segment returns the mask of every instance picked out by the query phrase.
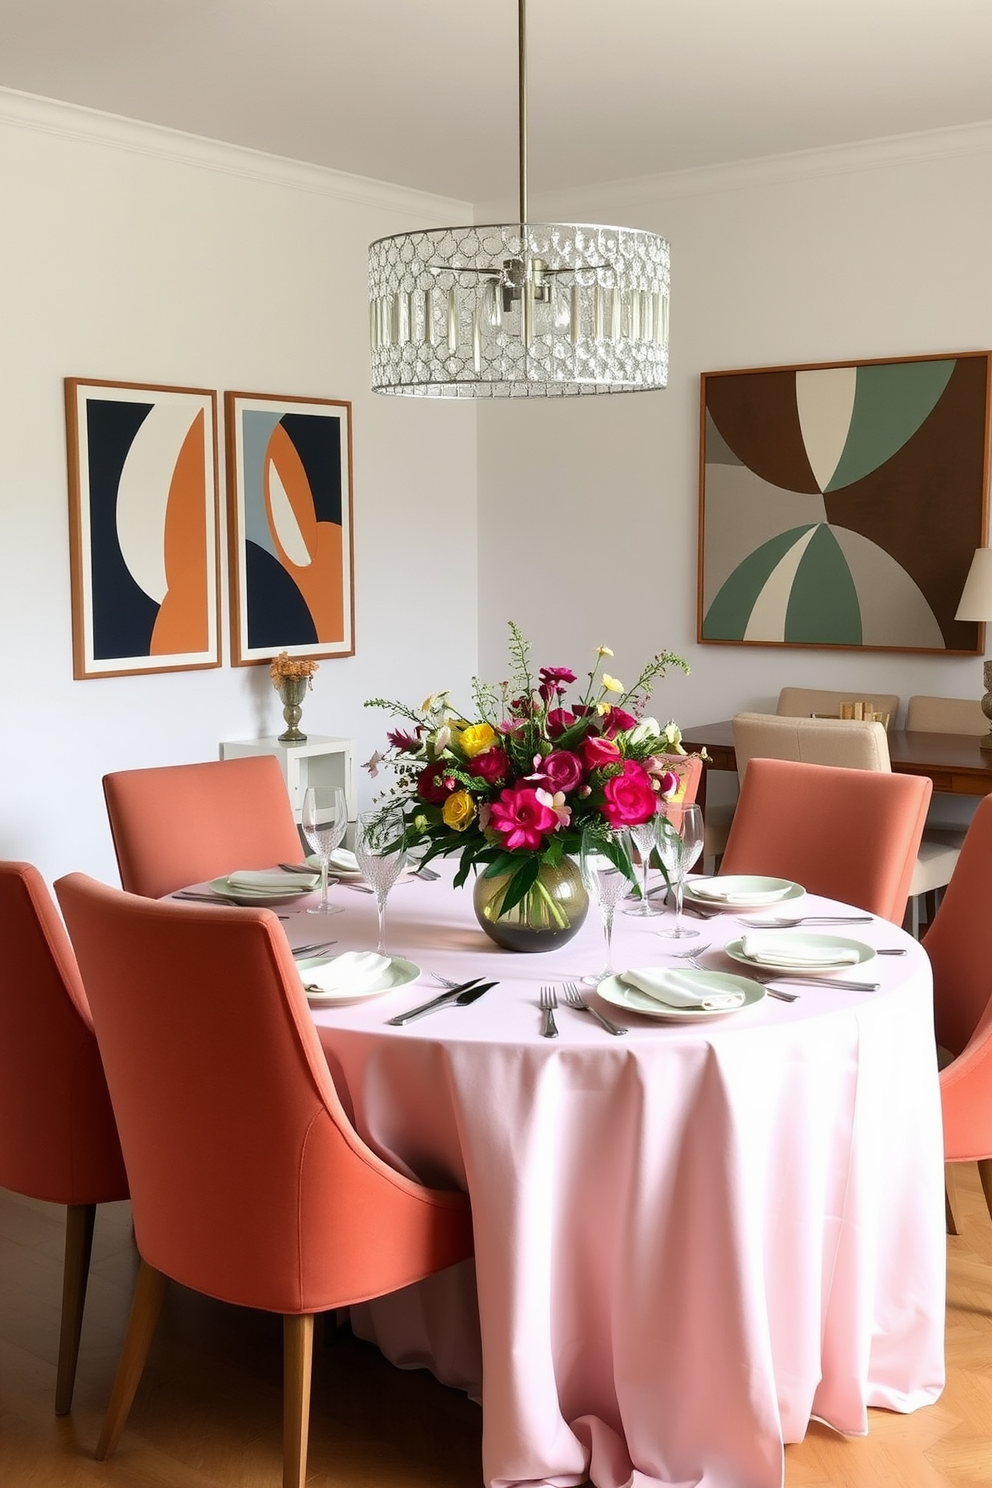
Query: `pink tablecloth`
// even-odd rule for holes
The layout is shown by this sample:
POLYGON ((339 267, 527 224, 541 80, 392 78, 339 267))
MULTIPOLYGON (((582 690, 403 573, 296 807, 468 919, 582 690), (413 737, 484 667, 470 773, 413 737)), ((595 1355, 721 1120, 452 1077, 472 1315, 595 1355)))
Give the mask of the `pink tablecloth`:
MULTIPOLYGON (((886 921, 837 929, 877 946, 903 947, 908 954, 871 962, 876 994, 803 987, 795 1004, 769 1001, 717 1021, 676 1026, 627 1015, 628 1035, 610 1038, 588 1016, 563 1008, 556 1042, 540 1037, 539 984, 577 977, 602 964, 602 936, 595 910, 577 939, 557 952, 533 957, 500 952, 475 927, 470 891, 419 882, 394 888, 388 910, 390 949, 444 975, 497 975, 501 984, 473 1007, 446 1010, 401 1029, 382 1020, 427 998, 428 979, 364 1004, 314 1012, 330 1065, 364 1137, 383 1155, 422 1180, 463 1185, 471 1196, 475 1224, 478 1315, 469 1265, 371 1308, 365 1321, 389 1355, 404 1364, 430 1363, 443 1378, 479 1393, 484 1410, 484 1473, 488 1484, 578 1484, 724 1488, 781 1488, 784 1443, 801 1440, 811 1416, 852 1435, 866 1432, 868 1405, 909 1411, 935 1400, 943 1385, 944 1247, 941 1132, 928 961, 919 946, 886 921)), ((617 966, 663 964, 675 943, 657 939, 654 924, 618 914, 614 945, 617 966)), ((331 921, 342 948, 374 944, 374 904, 364 895, 337 889, 347 912, 331 921)), ((719 948, 743 929, 729 916, 699 925, 706 964, 732 970, 719 948)), ((286 926, 294 943, 313 938, 314 917, 300 916, 286 926)), ((825 901, 796 901, 807 914, 825 901)))

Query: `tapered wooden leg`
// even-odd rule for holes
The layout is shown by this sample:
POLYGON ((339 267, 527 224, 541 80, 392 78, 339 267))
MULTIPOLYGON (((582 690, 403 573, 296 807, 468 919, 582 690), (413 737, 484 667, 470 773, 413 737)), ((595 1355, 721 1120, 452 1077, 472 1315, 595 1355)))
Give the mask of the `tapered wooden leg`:
POLYGON ((957 1235, 959 1234, 954 1217, 948 1190, 945 1181, 945 1226, 947 1235, 957 1235))
POLYGON ((283 1488, 305 1488, 312 1365, 313 1331, 313 1314, 303 1315, 284 1315, 284 1377, 283 1488))
POLYGON ((96 1453, 97 1460, 107 1459, 115 1450, 128 1415, 142 1373, 168 1285, 168 1278, 142 1259, 138 1271, 127 1332, 122 1349, 111 1397, 96 1453))
POLYGON ((96 1212, 96 1205, 69 1205, 67 1209, 60 1337, 54 1414, 60 1416, 70 1413, 78 1355, 96 1212))
POLYGON ((992 1158, 978 1161, 979 1173, 986 1202, 990 1215, 992 1219, 992 1158))

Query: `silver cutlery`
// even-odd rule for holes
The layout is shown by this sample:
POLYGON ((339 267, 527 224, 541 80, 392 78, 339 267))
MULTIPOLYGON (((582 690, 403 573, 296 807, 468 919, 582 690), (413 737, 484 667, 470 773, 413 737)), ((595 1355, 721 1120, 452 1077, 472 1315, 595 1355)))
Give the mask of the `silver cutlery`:
POLYGON ((821 924, 870 923, 874 917, 868 914, 851 916, 813 916, 791 917, 774 917, 756 920, 742 916, 738 917, 741 923, 753 928, 763 929, 792 928, 802 925, 821 924))
MULTIPOLYGON (((237 908, 246 907, 235 900, 210 893, 200 893, 192 891, 177 891, 168 896, 173 899, 206 903, 218 906, 237 908)), ((279 914, 278 919, 287 922, 291 916, 279 914)))
POLYGON ((575 983, 564 983, 562 988, 565 1005, 576 1010, 589 1013, 598 1021, 607 1032, 613 1035, 621 1035, 627 1032, 627 1028, 612 1021, 584 999, 575 983))
POLYGON ((539 1006, 544 1015, 544 1021, 542 1031, 542 1037, 558 1037, 558 1032, 554 1016, 554 1011, 557 1006, 557 994, 552 986, 542 986, 540 990, 539 1006))
POLYGON ((319 874, 319 870, 307 864, 295 864, 282 862, 277 864, 278 868, 289 873, 303 874, 313 878, 319 874))
POLYGON ((711 949, 711 943, 705 943, 680 951, 665 951, 664 953, 676 959, 681 959, 689 961, 693 961, 700 955, 711 949))
POLYGON ((313 956, 337 944, 337 939, 325 942, 317 943, 295 947, 291 950, 294 958, 308 957, 313 956))
POLYGON ((766 973, 748 968, 748 975, 754 980, 767 987, 769 982, 783 982, 800 985, 872 992, 880 990, 881 983, 839 979, 827 974, 810 974, 782 972, 766 973))
POLYGON ((907 954, 906 948, 875 948, 876 954, 880 956, 885 955, 889 955, 902 956, 907 954))
MULTIPOLYGON (((388 1025, 399 1026, 456 1001, 462 995, 477 989, 483 980, 477 977, 454 985, 438 996, 425 1003, 421 1004, 405 1013, 398 1014, 386 1020, 388 1025)), ((483 985, 487 988, 496 984, 491 982, 483 985)))
MULTIPOLYGON (((758 981, 764 987, 767 996, 790 1003, 799 1000, 798 994, 784 992, 767 985, 767 981, 757 976, 752 976, 752 980, 758 981)), ((669 953, 678 959, 682 959, 697 969, 705 970, 696 958, 702 952, 709 949, 708 945, 688 951, 669 953)))

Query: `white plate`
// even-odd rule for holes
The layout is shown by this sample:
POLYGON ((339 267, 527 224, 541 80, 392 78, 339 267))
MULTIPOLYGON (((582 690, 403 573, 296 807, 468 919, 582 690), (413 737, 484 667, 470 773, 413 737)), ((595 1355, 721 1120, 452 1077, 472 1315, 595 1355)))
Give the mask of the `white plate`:
MULTIPOLYGON (((378 980, 357 993, 346 988, 317 992, 306 991, 307 1000, 314 1006, 334 1004, 338 1005, 361 1001, 396 989, 416 980, 421 974, 420 968, 411 962, 399 957, 393 957, 378 980)), ((308 965, 325 965, 334 958, 323 957, 305 961, 297 961, 297 968, 304 973, 308 965)), ((304 974, 302 979, 305 986, 310 979, 304 974)))
POLYGON ((260 906, 279 904, 306 896, 314 892, 312 888, 295 884, 288 884, 284 890, 274 889, 256 889, 249 887, 232 885, 226 876, 211 881, 209 887, 217 894, 225 899, 241 905, 260 906))
POLYGON ((757 932, 769 939, 779 943, 790 952, 789 958, 775 958, 773 954, 764 955, 760 961, 743 953, 743 938, 729 942, 724 948, 726 954, 743 965, 762 970, 799 971, 805 975, 843 973, 876 959, 876 952, 874 948, 856 940, 830 935, 816 935, 794 930, 778 929, 757 932), (802 959, 800 955, 803 945, 820 951, 845 950, 857 952, 857 959, 828 965, 821 960, 802 959))
POLYGON ((611 976, 600 982, 596 990, 607 1001, 624 1010, 667 1021, 688 1022, 731 1016, 763 1000, 766 995, 765 988, 759 983, 739 976, 703 970, 688 969, 679 973, 680 978, 700 979, 700 996, 706 995, 706 991, 744 992, 744 1002, 733 1008, 707 1009, 699 1007, 671 1007, 626 983, 618 976, 611 976))
POLYGON ((802 896, 806 892, 802 886, 791 881, 776 878, 751 875, 727 875, 686 881, 684 893, 685 901, 703 908, 728 910, 769 908, 802 896), (723 893, 736 896, 731 900, 698 892, 699 886, 719 885, 723 893))

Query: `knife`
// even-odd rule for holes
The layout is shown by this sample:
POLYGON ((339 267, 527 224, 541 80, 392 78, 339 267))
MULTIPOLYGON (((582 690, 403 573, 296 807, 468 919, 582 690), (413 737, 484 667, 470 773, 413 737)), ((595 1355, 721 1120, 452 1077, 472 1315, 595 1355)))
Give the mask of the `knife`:
POLYGON ((789 973, 761 973, 766 982, 783 982, 809 986, 834 987, 842 989, 873 992, 880 989, 881 984, 859 981, 838 979, 829 975, 789 973))
POLYGON ((481 983, 478 977, 449 990, 428 1002, 408 1011, 397 1015, 385 1021, 390 1025, 399 1026, 450 1004, 465 1005, 497 984, 493 981, 481 983))

